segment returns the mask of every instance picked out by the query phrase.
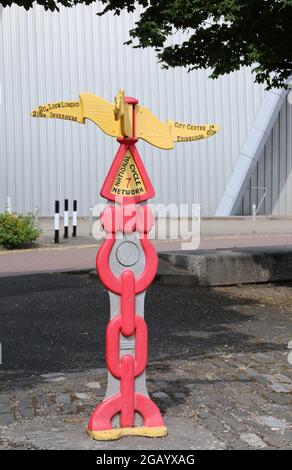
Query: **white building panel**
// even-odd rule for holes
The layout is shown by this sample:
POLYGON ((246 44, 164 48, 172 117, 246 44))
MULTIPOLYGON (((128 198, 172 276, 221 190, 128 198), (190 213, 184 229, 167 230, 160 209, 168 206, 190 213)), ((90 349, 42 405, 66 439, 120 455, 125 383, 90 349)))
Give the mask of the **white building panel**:
MULTIPOLYGON (((18 212, 32 211, 35 206, 39 206, 41 215, 53 214, 55 199, 78 199, 81 215, 88 215, 90 207, 101 200, 98 193, 117 148, 116 142, 104 135, 90 121, 83 125, 58 120, 32 119, 30 113, 32 108, 43 103, 67 99, 76 99, 79 92, 93 92, 111 101, 120 87, 124 87, 128 95, 134 96, 163 120, 170 119, 196 123, 216 123, 222 126, 221 132, 213 138, 197 143, 180 143, 173 152, 161 151, 141 142, 139 149, 156 189, 155 203, 201 203, 203 215, 214 215, 264 96, 263 86, 255 85, 250 70, 246 68, 214 81, 208 78, 208 71, 202 70, 189 73, 184 69, 162 70, 152 50, 138 50, 122 44, 128 39, 128 32, 134 23, 133 15, 124 14, 119 17, 109 14, 101 18, 95 15, 99 4, 62 9, 60 13, 45 12, 40 6, 28 12, 16 6, 2 10, 0 37, 1 122, 0 129, 0 211, 4 210, 7 195, 11 196, 13 209, 18 212)), ((279 182, 287 181, 283 164, 279 170, 279 182)), ((280 203, 277 207, 283 211, 289 205, 280 203)), ((281 148, 281 156, 286 150, 281 148)))

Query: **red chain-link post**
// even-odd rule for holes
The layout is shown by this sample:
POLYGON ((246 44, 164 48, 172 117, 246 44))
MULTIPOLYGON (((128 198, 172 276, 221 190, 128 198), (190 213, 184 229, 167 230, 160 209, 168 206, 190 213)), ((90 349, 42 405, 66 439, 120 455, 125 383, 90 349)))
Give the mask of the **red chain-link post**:
POLYGON ((107 327, 106 334, 106 362, 110 377, 119 382, 119 390, 112 394, 109 386, 106 398, 93 412, 88 424, 87 433, 96 440, 111 440, 127 435, 137 435, 153 437, 161 437, 166 435, 167 431, 158 408, 150 398, 145 388, 138 391, 138 380, 144 373, 147 364, 148 348, 148 337, 147 326, 141 312, 137 311, 138 297, 143 294, 153 281, 157 271, 158 261, 157 253, 149 239, 149 233, 154 223, 154 217, 148 206, 141 203, 154 196, 154 191, 135 144, 136 113, 135 108, 138 102, 134 97, 124 100, 132 105, 132 123, 133 135, 127 138, 118 139, 120 146, 101 191, 101 195, 116 204, 109 203, 100 218, 106 235, 104 242, 97 254, 97 270, 101 280, 112 296, 118 296, 118 312, 115 312, 107 327), (122 339, 129 344, 132 339, 134 346, 131 354, 130 345, 124 355, 121 350, 122 339), (138 263, 142 271, 137 273, 138 263), (118 254, 124 250, 124 257, 118 254))

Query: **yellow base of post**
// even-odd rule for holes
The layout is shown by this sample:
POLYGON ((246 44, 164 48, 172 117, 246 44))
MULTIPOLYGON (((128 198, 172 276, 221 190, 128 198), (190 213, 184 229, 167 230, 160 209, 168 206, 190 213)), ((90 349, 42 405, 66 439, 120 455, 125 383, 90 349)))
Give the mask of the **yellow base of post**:
POLYGON ((104 441, 109 440, 116 440, 122 437, 131 435, 147 437, 155 438, 158 437, 165 437, 168 433, 167 428, 163 426, 157 427, 149 427, 144 426, 140 427, 115 428, 107 430, 93 431, 87 429, 86 431, 88 435, 92 438, 96 440, 100 440, 104 441))

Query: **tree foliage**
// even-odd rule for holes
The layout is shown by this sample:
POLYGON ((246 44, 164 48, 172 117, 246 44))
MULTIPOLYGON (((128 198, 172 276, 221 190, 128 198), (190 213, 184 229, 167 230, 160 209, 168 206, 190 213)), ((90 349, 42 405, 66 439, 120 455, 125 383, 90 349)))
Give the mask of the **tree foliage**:
MULTIPOLYGON (((242 66, 253 66, 257 82, 267 84, 268 88, 272 86, 284 86, 287 79, 292 73, 292 0, 137 0, 100 0, 104 8, 100 16, 110 11, 118 15, 124 10, 132 12, 139 8, 142 12, 134 28, 130 32, 130 43, 137 47, 154 47, 160 61, 164 67, 186 67, 190 70, 202 68, 211 68, 211 77, 216 78, 221 75, 237 70, 242 66)), ((37 0, 45 9, 56 10, 60 4, 68 7, 81 3, 90 4, 96 0, 37 0)), ((0 1, 4 6, 15 3, 28 9, 35 3, 31 0, 0 1)))

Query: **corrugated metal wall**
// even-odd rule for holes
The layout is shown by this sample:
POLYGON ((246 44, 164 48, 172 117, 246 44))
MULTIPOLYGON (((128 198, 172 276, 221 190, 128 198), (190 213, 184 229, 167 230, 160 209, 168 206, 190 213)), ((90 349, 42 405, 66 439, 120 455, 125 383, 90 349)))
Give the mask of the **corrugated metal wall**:
POLYGON ((259 205, 262 195, 266 192, 266 196, 258 214, 282 214, 280 215, 292 214, 292 106, 286 102, 281 111, 263 152, 257 165, 256 171, 251 179, 242 202, 239 213, 244 214, 250 214, 252 204, 259 205), (256 187, 266 188, 266 191, 260 188, 259 190, 249 189, 256 187))
MULTIPOLYGON (((96 17, 97 5, 64 9, 59 13, 46 12, 39 6, 28 12, 18 7, 7 8, 2 11, 0 38, 1 117, 0 134, 0 211, 4 211, 7 194, 12 197, 13 209, 19 212, 32 211, 35 206, 39 206, 43 215, 53 214, 54 199, 77 198, 82 215, 88 215, 89 208, 99 200, 98 193, 118 145, 88 121, 85 126, 63 121, 36 119, 30 117, 30 110, 37 105, 62 99, 76 99, 79 92, 90 91, 111 100, 122 85, 128 94, 135 96, 162 119, 175 119, 197 123, 219 123, 223 129, 217 136, 203 142, 178 144, 172 152, 160 151, 140 142, 139 149, 156 189, 155 202, 176 203, 201 203, 203 215, 213 215, 263 97, 263 87, 254 84, 250 71, 245 69, 214 81, 207 78, 208 73, 204 70, 188 73, 182 69, 164 71, 156 62, 155 54, 150 50, 139 50, 123 45, 134 22, 133 15, 96 17)), ((278 179, 285 182, 285 168, 280 167, 278 179)))

